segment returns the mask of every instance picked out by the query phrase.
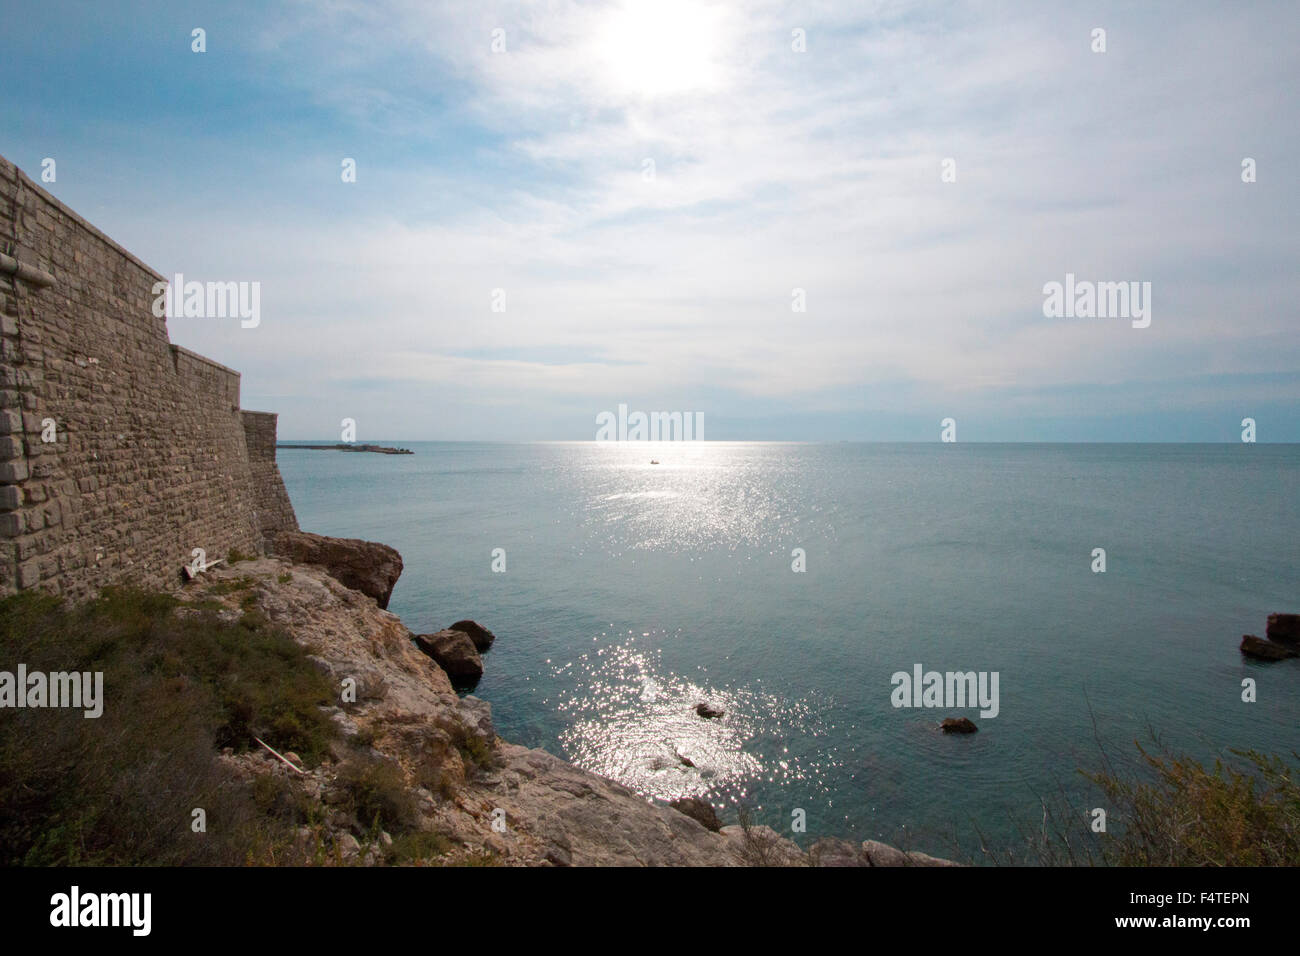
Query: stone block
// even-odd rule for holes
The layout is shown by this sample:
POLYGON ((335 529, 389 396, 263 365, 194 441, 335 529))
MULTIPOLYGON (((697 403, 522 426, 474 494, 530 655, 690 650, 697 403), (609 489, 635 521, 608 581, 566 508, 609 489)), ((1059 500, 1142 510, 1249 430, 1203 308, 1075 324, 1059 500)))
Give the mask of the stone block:
POLYGON ((37 560, 31 560, 19 565, 18 569, 17 582, 19 588, 24 589, 33 587, 40 581, 40 572, 37 560))
POLYGON ((23 457, 24 451, 23 442, 18 437, 11 435, 0 436, 0 461, 11 461, 23 457))

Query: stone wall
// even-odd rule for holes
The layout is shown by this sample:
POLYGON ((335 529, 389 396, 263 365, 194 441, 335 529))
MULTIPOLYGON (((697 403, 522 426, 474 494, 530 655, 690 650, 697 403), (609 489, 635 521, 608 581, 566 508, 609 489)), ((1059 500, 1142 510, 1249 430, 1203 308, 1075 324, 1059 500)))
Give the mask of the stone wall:
POLYGON ((231 551, 263 552, 266 534, 298 526, 274 457, 275 415, 240 411, 240 374, 169 342, 165 318, 153 315, 154 284, 164 278, 95 229, 0 156, 0 594, 35 587, 82 599, 108 584, 128 581, 156 587, 177 581, 194 548, 204 548, 210 561, 231 551))
POLYGON ((241 412, 256 509, 255 517, 264 541, 270 542, 277 532, 300 529, 276 462, 277 422, 278 414, 245 410, 241 412))

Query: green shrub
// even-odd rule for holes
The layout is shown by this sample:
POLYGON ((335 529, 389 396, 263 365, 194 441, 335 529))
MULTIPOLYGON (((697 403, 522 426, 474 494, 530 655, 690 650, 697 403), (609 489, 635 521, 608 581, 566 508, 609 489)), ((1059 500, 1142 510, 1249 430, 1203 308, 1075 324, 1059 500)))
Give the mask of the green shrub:
POLYGON ((114 587, 86 605, 70 608, 47 596, 24 593, 0 601, 0 659, 38 671, 103 671, 103 716, 87 720, 79 709, 14 709, 0 723, 0 865, 137 865, 236 864, 285 860, 304 810, 286 795, 271 801, 266 790, 231 785, 231 775, 217 758, 218 747, 249 748, 254 733, 279 749, 292 749, 309 762, 324 754, 337 730, 319 708, 332 702, 332 686, 297 644, 259 619, 252 627, 223 623, 212 611, 174 615, 179 602, 170 596, 114 587), (192 832, 193 809, 206 811, 207 832, 192 832))
POLYGON ((459 721, 450 721, 443 726, 450 736, 453 744, 460 753, 465 763, 467 771, 474 768, 489 769, 495 764, 495 753, 489 741, 469 726, 459 721))
POLYGON ((445 855, 451 847, 450 841, 443 835, 427 831, 415 831, 394 837, 391 845, 385 849, 385 861, 394 865, 432 860, 445 855))
POLYGON ((1300 863, 1300 796, 1295 763, 1251 751, 1231 751, 1231 758, 1216 760, 1211 768, 1186 755, 1152 754, 1138 744, 1136 759, 1120 758, 1118 766, 1103 750, 1101 771, 1079 773, 1098 790, 1083 800, 1068 794, 1062 785, 1054 796, 1040 797, 1038 810, 1032 816, 1013 819, 1019 837, 994 846, 980 833, 980 857, 965 856, 966 861, 1047 866, 1294 866, 1300 863), (1106 832, 1093 833, 1091 809, 1100 804, 1106 811, 1106 832))
POLYGON ((1111 770, 1087 775, 1116 807, 1109 817, 1120 825, 1102 843, 1105 862, 1121 866, 1294 866, 1300 863, 1300 785, 1297 781, 1297 766, 1277 756, 1267 756, 1254 751, 1232 751, 1240 765, 1232 766, 1219 759, 1210 769, 1187 757, 1153 756, 1138 746, 1150 772, 1145 778, 1123 778, 1111 770))
POLYGON ((346 797, 345 808, 354 814, 363 827, 395 833, 407 831, 414 827, 419 817, 414 797, 407 785, 401 768, 393 761, 357 753, 340 766, 336 781, 343 789, 346 797))

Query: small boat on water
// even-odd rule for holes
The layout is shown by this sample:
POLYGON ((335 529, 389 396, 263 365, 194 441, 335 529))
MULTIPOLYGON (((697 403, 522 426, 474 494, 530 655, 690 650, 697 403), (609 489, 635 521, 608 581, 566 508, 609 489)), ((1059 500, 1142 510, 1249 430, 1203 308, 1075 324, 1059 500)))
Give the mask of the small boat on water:
POLYGON ((660 464, 661 463, 657 460, 652 459, 649 464, 656 465, 660 464))

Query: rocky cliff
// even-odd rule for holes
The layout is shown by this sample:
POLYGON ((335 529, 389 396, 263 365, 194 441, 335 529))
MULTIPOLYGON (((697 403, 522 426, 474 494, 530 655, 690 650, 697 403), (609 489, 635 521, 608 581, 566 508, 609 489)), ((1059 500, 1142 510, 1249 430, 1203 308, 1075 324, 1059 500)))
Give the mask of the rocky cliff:
MULTIPOLYGON (((420 828, 444 839, 451 848, 447 861, 488 859, 510 865, 930 865, 945 862, 920 854, 905 854, 881 844, 823 840, 806 853, 765 826, 726 826, 715 832, 683 812, 651 802, 624 787, 573 766, 544 751, 511 744, 496 736, 488 703, 473 696, 459 697, 443 670, 418 648, 400 618, 380 608, 373 598, 340 584, 325 568, 269 556, 211 570, 183 588, 187 602, 210 600, 227 608, 232 618, 255 610, 294 637, 340 688, 341 702, 331 715, 353 745, 368 746, 375 757, 398 765, 417 802, 420 828)), ((340 767, 328 761, 302 772, 269 752, 226 757, 245 776, 274 775, 328 809, 340 767)), ((364 822, 325 812, 329 840, 358 862, 379 858, 367 850, 364 822)))

